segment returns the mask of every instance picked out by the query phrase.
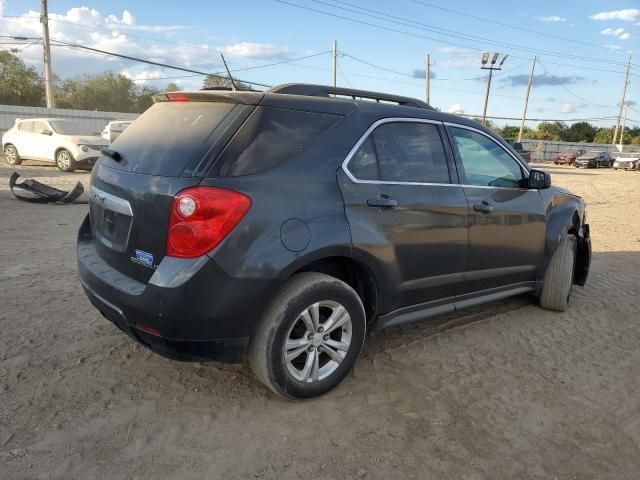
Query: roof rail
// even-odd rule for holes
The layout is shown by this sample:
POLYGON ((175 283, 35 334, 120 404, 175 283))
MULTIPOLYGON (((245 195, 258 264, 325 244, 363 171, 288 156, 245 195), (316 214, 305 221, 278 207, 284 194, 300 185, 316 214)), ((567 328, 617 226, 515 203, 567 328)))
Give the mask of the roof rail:
POLYGON ((433 110, 427 103, 414 98, 362 90, 311 84, 295 83, 277 85, 266 93, 273 93, 299 95, 321 97, 349 97, 355 100, 361 99, 379 102, 386 102, 395 103, 402 106, 407 106, 424 109, 433 110))

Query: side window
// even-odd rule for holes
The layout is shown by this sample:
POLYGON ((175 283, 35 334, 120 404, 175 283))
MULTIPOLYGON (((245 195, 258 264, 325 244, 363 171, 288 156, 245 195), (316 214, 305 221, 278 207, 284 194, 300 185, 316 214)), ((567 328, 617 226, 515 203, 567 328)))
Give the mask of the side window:
POLYGON ((41 130, 49 129, 46 123, 42 121, 35 121, 33 127, 33 132, 36 133, 40 133, 41 130))
POLYGON ((408 122, 395 122, 381 125, 373 132, 373 136, 380 172, 381 181, 390 181, 428 183, 450 183, 450 180, 444 148, 437 126, 432 124, 408 122))
POLYGON ((379 169, 372 137, 370 135, 356 152, 350 161, 348 166, 349 170, 354 177, 360 180, 379 180, 380 178, 379 169))
POLYGON ((259 106, 254 111, 223 152, 217 162, 220 166, 219 171, 222 176, 240 176, 263 172, 291 159, 309 148, 334 125, 341 120, 341 116, 337 115, 259 106))
POLYGON ((23 132, 33 132, 34 125, 34 121, 24 121, 20 123, 20 125, 19 130, 23 132))
POLYGON ((467 184, 479 186, 507 187, 520 188, 523 184, 524 176, 521 168, 514 158, 509 155, 503 148, 494 141, 483 135, 467 129, 452 127, 452 131, 459 154, 464 168, 467 184))

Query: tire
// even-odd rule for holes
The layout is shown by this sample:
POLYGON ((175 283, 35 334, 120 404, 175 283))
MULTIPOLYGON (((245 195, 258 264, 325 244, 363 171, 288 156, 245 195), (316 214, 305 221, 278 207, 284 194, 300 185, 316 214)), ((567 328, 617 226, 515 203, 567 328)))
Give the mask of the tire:
POLYGON ((55 162, 57 166, 61 171, 66 172, 73 172, 76 167, 76 163, 71 153, 64 149, 60 149, 56 154, 55 158, 55 162))
POLYGON ((575 236, 570 234, 566 234, 557 247, 550 262, 544 277, 543 285, 539 301, 542 308, 555 311, 563 312, 567 310, 571 294, 575 264, 577 240, 575 236))
POLYGON ((11 144, 7 144, 4 148, 4 154, 6 162, 11 165, 21 165, 22 161, 15 146, 11 144))
POLYGON ((366 317, 363 305, 358 295, 349 285, 331 276, 314 272, 305 272, 293 276, 280 290, 265 312, 252 338, 248 353, 249 362, 256 376, 275 393, 285 398, 298 400, 311 398, 324 394, 338 385, 353 368, 363 346, 366 328, 366 317), (328 333, 322 329, 331 319, 331 313, 338 320, 345 320, 328 333), (284 357, 287 353, 291 356, 289 361, 284 357), (332 357, 327 353, 327 349, 332 350, 332 357), (314 304, 320 307, 314 312, 314 304))

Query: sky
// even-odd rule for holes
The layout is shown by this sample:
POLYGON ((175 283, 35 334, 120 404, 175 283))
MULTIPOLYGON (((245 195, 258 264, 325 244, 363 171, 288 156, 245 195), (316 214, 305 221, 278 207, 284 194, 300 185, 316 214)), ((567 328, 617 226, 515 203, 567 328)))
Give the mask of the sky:
MULTIPOLYGON (((332 77, 330 52, 334 39, 338 46, 338 85, 425 98, 425 54, 431 55, 431 104, 445 111, 481 114, 488 72, 479 68, 483 50, 508 55, 500 71, 494 72, 487 115, 502 117, 520 117, 533 55, 538 56, 527 118, 574 120, 616 116, 623 87, 625 64, 630 53, 640 60, 640 0, 604 0, 515 2, 503 0, 489 2, 420 0, 371 1, 359 0, 248 0, 237 2, 183 0, 179 3, 138 0, 101 2, 86 0, 49 0, 50 38, 206 72, 222 72, 221 52, 238 78, 270 85, 293 82, 330 84, 332 77)), ((109 70, 127 75, 135 81, 161 87, 174 80, 182 89, 200 89, 203 77, 55 45, 52 49, 53 72, 62 78, 109 70)), ((0 0, 0 36, 40 36, 39 0, 0 0)), ((633 64, 626 98, 631 119, 640 120, 640 67, 633 64)), ((7 45, 8 39, 0 37, 0 48, 16 47, 24 61, 42 71, 42 47, 38 45, 7 45)), ((596 125, 609 126, 612 120, 591 120, 596 125)), ((517 124, 517 121, 496 120, 496 124, 517 124)))

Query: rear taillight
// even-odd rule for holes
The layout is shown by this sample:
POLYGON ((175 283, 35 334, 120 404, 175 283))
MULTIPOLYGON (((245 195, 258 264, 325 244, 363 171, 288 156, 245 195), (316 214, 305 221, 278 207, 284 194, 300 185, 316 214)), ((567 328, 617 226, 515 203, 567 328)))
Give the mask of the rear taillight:
POLYGON ((212 249, 222 241, 243 217, 251 206, 251 199, 242 193, 213 187, 194 187, 182 191, 175 198, 172 206, 167 239, 167 255, 172 257, 191 258, 203 255, 212 249))
POLYGON ((179 93, 167 93, 167 99, 172 102, 189 102, 190 98, 186 95, 179 93))

